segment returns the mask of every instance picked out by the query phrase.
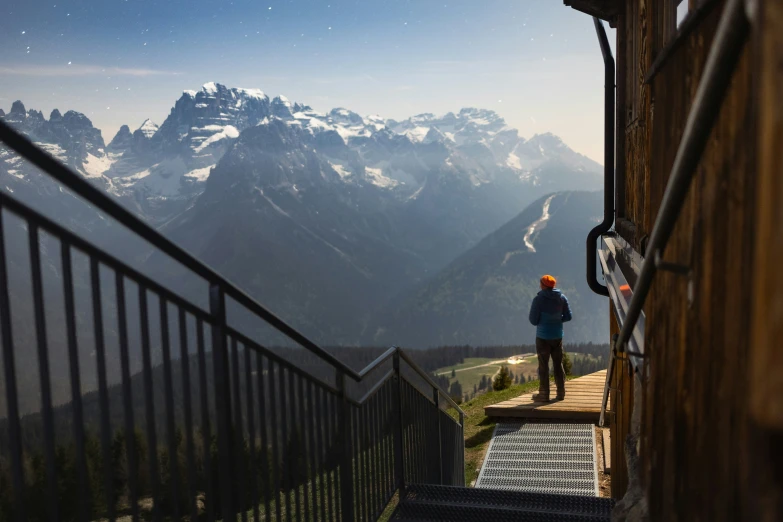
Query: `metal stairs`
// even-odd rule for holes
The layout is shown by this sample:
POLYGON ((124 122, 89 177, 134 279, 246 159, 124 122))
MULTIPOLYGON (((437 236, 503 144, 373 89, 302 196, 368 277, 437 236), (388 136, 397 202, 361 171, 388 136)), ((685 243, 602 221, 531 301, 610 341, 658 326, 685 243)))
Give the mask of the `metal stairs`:
POLYGON ((518 522, 589 522, 609 521, 615 500, 608 498, 509 491, 448 486, 418 485, 409 485, 396 509, 389 519, 422 522, 461 522, 465 521, 518 522))

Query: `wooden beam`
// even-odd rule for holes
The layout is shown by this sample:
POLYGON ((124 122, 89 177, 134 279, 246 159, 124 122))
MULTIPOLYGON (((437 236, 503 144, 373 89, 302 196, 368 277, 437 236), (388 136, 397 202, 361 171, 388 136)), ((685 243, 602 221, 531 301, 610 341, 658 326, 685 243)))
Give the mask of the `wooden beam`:
POLYGON ((752 415, 758 423, 769 428, 783 430, 783 353, 780 346, 783 338, 783 279, 780 272, 780 262, 783 257, 783 178, 780 173, 783 161, 783 102, 780 97, 783 91, 783 6, 780 2, 769 1, 757 3, 762 12, 756 19, 761 26, 758 34, 760 56, 757 74, 759 81, 758 161, 754 272, 748 275, 752 290, 752 325, 749 332, 752 340, 748 345, 750 359, 750 407, 752 415))
POLYGON ((620 0, 564 0, 564 5, 587 14, 591 16, 596 17, 609 23, 611 27, 616 27, 617 17, 620 11, 620 0))

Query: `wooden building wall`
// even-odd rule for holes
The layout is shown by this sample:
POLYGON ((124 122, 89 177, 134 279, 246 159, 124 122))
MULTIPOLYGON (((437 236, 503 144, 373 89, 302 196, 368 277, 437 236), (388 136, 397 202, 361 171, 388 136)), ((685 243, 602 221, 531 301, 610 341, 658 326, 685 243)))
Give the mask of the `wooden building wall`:
MULTIPOLYGON (((611 435, 611 497, 618 499, 622 498, 628 486, 628 470, 624 452, 625 442, 630 430, 630 418, 632 413, 633 393, 633 379, 631 367, 627 358, 618 357, 613 363, 612 379, 610 383, 610 409, 609 424, 611 435)), ((612 336, 619 333, 619 326, 613 309, 614 305, 610 302, 610 332, 612 336)))
POLYGON ((783 520, 783 279, 780 268, 783 249, 783 3, 768 0, 760 4, 756 22, 758 30, 754 33, 752 45, 757 56, 755 75, 758 82, 757 100, 760 108, 758 119, 758 146, 754 269, 752 275, 751 340, 749 348, 750 368, 748 441, 754 449, 750 456, 751 481, 747 485, 756 499, 759 520, 783 520))
MULTIPOLYGON (((783 11, 771 1, 759 2, 777 15, 777 24, 766 32, 777 35, 763 56, 759 45, 747 44, 663 259, 692 268, 691 277, 659 271, 647 301, 645 351, 650 355, 646 370, 640 444, 641 478, 652 520, 713 521, 748 519, 750 512, 761 516, 760 520, 780 520, 780 485, 783 463, 770 459, 770 450, 783 436, 761 426, 749 405, 753 396, 760 405, 772 400, 783 401, 781 378, 770 375, 770 364, 783 375, 781 323, 770 325, 763 315, 773 308, 778 318, 783 317, 783 289, 774 269, 781 261, 781 222, 760 214, 759 204, 780 220, 783 201, 780 183, 783 143, 769 141, 783 137, 780 72, 783 61, 783 11), (757 102, 759 70, 777 71, 766 87, 779 112, 760 120, 757 102), (766 297, 754 296, 754 275, 764 258, 766 282, 778 292, 766 297), (757 235, 760 231, 779 248, 773 258, 757 235), (767 503, 760 509, 757 490, 761 486, 768 487, 767 503), (759 337, 770 347, 757 351, 750 344, 759 337), (767 143, 766 156, 758 154, 760 143, 767 143), (763 135, 758 132, 759 121, 766 122, 763 135), (751 359, 759 359, 752 378, 751 359), (754 394, 751 390, 757 386, 767 391, 754 394), (759 382, 777 382, 771 387, 759 382)), ((660 34, 663 1, 627 0, 618 41, 624 41, 626 70, 617 77, 625 85, 625 173, 625 217, 635 224, 635 236, 627 238, 643 253, 643 237, 652 229, 722 8, 722 1, 709 1, 687 33, 678 36, 676 48, 669 53, 667 36, 660 34)), ((783 407, 777 406, 775 417, 783 428, 783 407)), ((756 291, 764 293, 765 286, 755 282, 756 291)))

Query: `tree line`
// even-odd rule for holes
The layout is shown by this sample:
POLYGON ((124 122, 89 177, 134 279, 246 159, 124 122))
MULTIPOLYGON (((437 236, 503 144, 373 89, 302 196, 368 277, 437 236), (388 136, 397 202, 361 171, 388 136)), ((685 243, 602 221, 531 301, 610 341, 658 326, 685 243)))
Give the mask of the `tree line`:
MULTIPOLYGON (((89 495, 85 501, 90 519, 105 517, 110 510, 120 513, 129 512, 130 476, 136 476, 139 498, 150 498, 157 480, 162 495, 157 504, 167 517, 174 513, 189 514, 193 502, 198 502, 200 514, 211 508, 218 514, 222 508, 219 488, 213 487, 208 500, 203 494, 217 479, 218 466, 209 467, 206 462, 216 462, 219 457, 215 432, 203 433, 200 420, 204 413, 198 400, 204 387, 208 419, 216 419, 215 386, 211 352, 202 359, 192 356, 188 367, 193 424, 189 438, 184 427, 184 399, 183 368, 179 363, 171 365, 169 372, 173 390, 174 458, 168 441, 159 436, 155 449, 148 447, 146 432, 149 413, 146 409, 144 376, 141 372, 130 377, 130 403, 135 421, 132 444, 126 440, 124 391, 120 382, 108 387, 109 462, 110 480, 105 477, 106 458, 101 439, 101 396, 95 391, 82 395, 85 435, 84 463, 87 472, 89 495), (194 475, 199 498, 192 498, 186 485, 190 479, 186 442, 190 437, 195 445, 194 475), (174 476, 180 485, 175 499, 171 487, 174 476), (151 472, 151 461, 156 463, 157 473, 151 472), (135 448, 129 460, 128 447, 135 448), (202 383, 198 375, 207 376, 202 383)), ((255 456, 251 454, 249 437, 237 437, 241 460, 247 467, 247 476, 255 476, 255 482, 235 483, 231 489, 248 498, 271 491, 290 491, 313 479, 300 447, 305 433, 289 416, 290 428, 287 435, 270 412, 295 411, 299 398, 297 375, 266 357, 262 369, 281 386, 268 384, 264 406, 269 420, 268 435, 281 442, 275 454, 270 445, 253 444, 255 456), (287 486, 281 482, 285 475, 287 486)), ((53 416, 55 451, 54 462, 59 515, 61 520, 77 520, 82 507, 78 479, 81 460, 74 441, 73 404, 69 402, 55 408, 53 416)), ((22 502, 29 521, 49 520, 48 502, 47 464, 44 451, 45 436, 41 413, 31 413, 22 418, 22 464, 25 483, 22 502)), ((503 358, 510 355, 535 351, 534 346, 442 347, 407 352, 427 372, 460 363, 467 357, 503 358)), ((325 426, 321 472, 331 473, 337 466, 336 402, 330 402, 324 410, 319 403, 304 409, 310 421, 325 426)), ((14 520, 14 491, 11 478, 7 419, 0 419, 0 520, 14 520)), ((334 386, 334 369, 320 362, 303 350, 276 348, 273 353, 329 386, 334 386)), ((168 433, 169 412, 165 402, 166 375, 162 364, 151 370, 154 411, 151 418, 159 434, 168 433)), ((385 351, 385 347, 368 348, 332 348, 332 353, 352 367, 360 370, 385 351)), ((255 362, 247 369, 241 355, 233 359, 229 371, 239 379, 231 394, 238 390, 243 401, 247 374, 257 379, 255 362)), ((457 382, 449 384, 448 376, 431 376, 435 381, 460 401, 470 393, 457 382)), ((354 386, 354 397, 361 396, 378 381, 369 379, 354 386)), ((240 417, 245 428, 248 420, 244 409, 248 402, 243 402, 240 417)), ((596 348, 581 346, 579 353, 589 353, 596 348)), ((260 402, 255 396, 252 407, 259 412, 260 402)), ((581 363, 585 365, 596 362, 585 358, 581 363)), ((518 375, 511 377, 518 381, 526 377, 518 375)))

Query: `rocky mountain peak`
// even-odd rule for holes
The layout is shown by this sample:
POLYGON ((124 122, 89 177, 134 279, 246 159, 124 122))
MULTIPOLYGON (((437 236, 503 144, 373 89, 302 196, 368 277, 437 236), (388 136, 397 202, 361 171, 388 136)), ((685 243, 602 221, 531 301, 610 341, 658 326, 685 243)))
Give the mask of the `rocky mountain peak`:
POLYGON ((293 110, 293 103, 284 96, 280 95, 272 99, 271 104, 271 111, 272 115, 278 118, 287 119, 293 118, 294 111, 293 110))
POLYGON ((437 128, 435 127, 431 127, 423 140, 423 143, 431 143, 435 142, 440 143, 451 141, 453 141, 437 128))
POLYGON ((535 135, 528 140, 528 143, 539 145, 544 149, 551 150, 565 148, 567 147, 560 137, 548 132, 549 133, 537 134, 535 135))
POLYGON ((39 125, 46 122, 42 112, 31 109, 27 113, 28 122, 34 125, 39 125))
POLYGON ((5 117, 6 120, 13 123, 21 123, 25 121, 27 117, 26 109, 24 105, 21 101, 17 100, 18 101, 13 102, 12 106, 9 112, 5 117))
POLYGON ((111 141, 108 146, 111 149, 117 150, 122 149, 126 149, 130 147, 133 139, 133 136, 130 130, 128 125, 122 125, 114 137, 111 141))
POLYGON ((9 115, 18 115, 22 116, 26 115, 26 109, 24 105, 19 99, 13 102, 9 115))
POLYGON ((359 114, 343 108, 335 108, 329 112, 328 116, 333 122, 352 125, 363 124, 366 122, 359 114))
POLYGON ((151 138, 155 134, 160 127, 149 119, 146 119, 138 129, 133 133, 140 133, 143 137, 147 138, 151 138))

